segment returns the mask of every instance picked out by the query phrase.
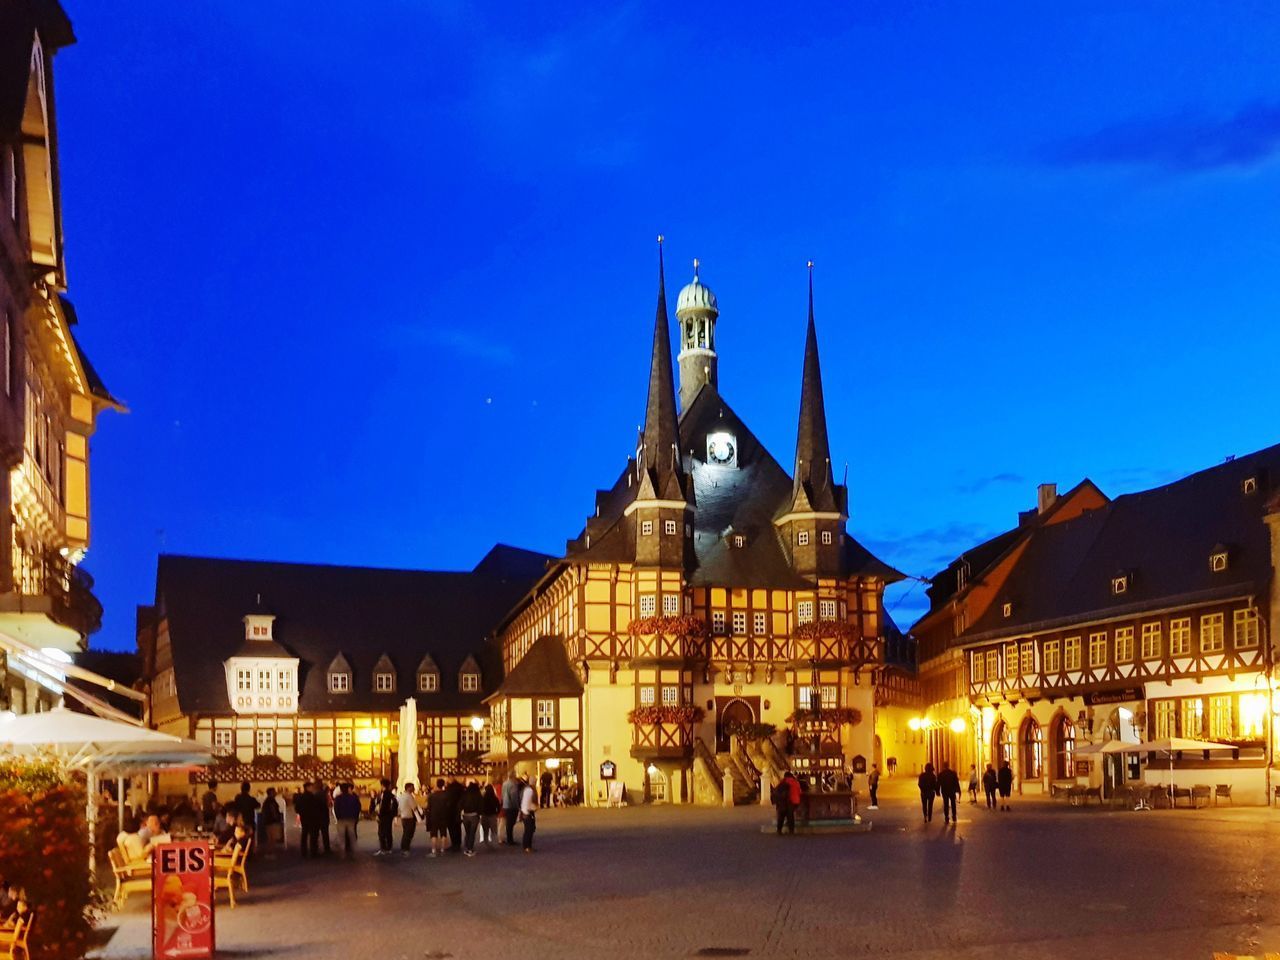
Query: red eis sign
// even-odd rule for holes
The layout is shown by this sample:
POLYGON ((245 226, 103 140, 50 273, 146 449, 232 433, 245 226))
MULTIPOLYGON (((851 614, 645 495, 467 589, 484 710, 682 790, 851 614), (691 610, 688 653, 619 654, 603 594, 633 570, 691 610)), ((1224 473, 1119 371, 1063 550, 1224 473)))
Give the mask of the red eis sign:
POLYGON ((155 849, 152 862, 153 902, 153 956, 158 960, 169 958, 212 958, 214 954, 213 875, 213 853, 207 842, 180 842, 165 844, 155 849))

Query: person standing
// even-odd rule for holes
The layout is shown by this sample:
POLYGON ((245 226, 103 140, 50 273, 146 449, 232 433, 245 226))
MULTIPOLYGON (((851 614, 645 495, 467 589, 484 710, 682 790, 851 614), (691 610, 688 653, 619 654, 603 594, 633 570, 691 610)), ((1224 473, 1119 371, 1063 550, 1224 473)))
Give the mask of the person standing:
POLYGON ((284 845, 284 818, 274 787, 269 787, 266 792, 266 797, 262 804, 259 817, 263 844, 272 848, 284 845))
POLYGON ((401 852, 403 858, 408 858, 419 815, 418 801, 415 792, 415 785, 409 781, 397 798, 398 813, 401 823, 402 834, 401 839, 401 852))
POLYGON ((245 780, 241 785, 240 792, 233 801, 233 805, 240 815, 240 821, 252 837, 254 833, 256 815, 261 803, 251 793, 251 784, 245 780))
POLYGON ((878 787, 880 776, 877 764, 872 764, 870 772, 868 775, 869 805, 870 810, 878 810, 878 787))
POLYGON ((951 823, 957 819, 957 802, 960 791, 960 784, 958 776, 955 771, 951 769, 948 761, 943 761, 941 770, 938 776, 938 788, 943 800, 944 814, 944 823, 951 823))
POLYGON ((315 812, 318 834, 324 848, 324 855, 329 856, 331 852, 331 845, 330 830, 332 814, 332 799, 323 781, 318 780, 313 783, 313 792, 316 808, 315 812))
POLYGON ((461 798, 465 788, 462 783, 456 779, 451 779, 445 788, 448 799, 448 833, 450 844, 448 849, 451 854, 461 853, 462 848, 461 798))
POLYGON ((388 779, 384 778, 381 781, 381 790, 375 799, 375 814, 378 826, 378 836, 379 848, 374 856, 385 856, 391 854, 393 845, 393 825, 398 812, 398 801, 388 779))
POLYGON ((311 782, 307 782, 295 796, 294 808, 300 824, 301 834, 300 851, 304 858, 319 856, 320 819, 324 816, 320 799, 316 796, 311 782))
POLYGON ((540 788, 539 807, 546 808, 551 805, 553 778, 552 773, 548 770, 544 770, 539 779, 540 788))
POLYGON ((533 839, 536 828, 536 813, 537 807, 535 789, 527 782, 522 782, 522 788, 519 815, 523 825, 522 845, 525 853, 533 853, 533 839))
POLYGON ((481 792, 477 783, 473 780, 468 783, 463 792, 460 801, 460 808, 464 838, 464 846, 463 853, 468 857, 475 857, 475 839, 480 820, 483 802, 481 792))
POLYGON ((773 797, 776 815, 776 829, 778 837, 782 835, 784 823, 786 824, 789 834, 794 835, 795 829, 795 810, 799 800, 799 784, 789 769, 774 788, 773 797))
POLYGON ((482 843, 488 847, 492 847, 497 836, 497 822, 502 809, 501 801, 493 784, 488 782, 484 789, 482 797, 480 825, 482 843))
POLYGON ((354 859, 357 842, 357 827, 361 812, 361 804, 359 798, 352 790, 352 783, 344 782, 339 785, 339 795, 334 801, 334 810, 346 860, 354 859))
POLYGON ((971 764, 967 786, 971 804, 976 805, 979 785, 979 777, 976 769, 976 765, 971 764))
POLYGON ((203 829, 207 832, 212 831, 219 812, 219 805, 216 790, 218 781, 210 780, 207 785, 207 789, 201 800, 201 809, 203 829))
POLYGON ((1009 800, 1011 795, 1013 780, 1013 775, 1008 761, 1003 761, 997 777, 1001 804, 1001 808, 1006 811, 1011 810, 1009 800))
POLYGON ((987 764, 982 777, 982 783, 985 795, 987 809, 996 809, 996 797, 998 785, 998 778, 994 769, 991 764, 987 764))
POLYGON ((519 815, 522 794, 521 785, 514 770, 509 775, 502 788, 502 807, 505 825, 505 844, 511 846, 515 844, 514 835, 514 829, 519 815))
POLYGON ((924 770, 918 777, 918 787, 921 798, 922 810, 924 822, 929 823, 932 819, 934 800, 939 790, 938 781, 932 763, 926 763, 924 770))
POLYGON ((444 854, 446 838, 448 834, 450 819, 450 800, 444 779, 439 777, 436 782, 436 789, 430 793, 427 799, 427 828, 430 840, 430 857, 435 858, 444 854))

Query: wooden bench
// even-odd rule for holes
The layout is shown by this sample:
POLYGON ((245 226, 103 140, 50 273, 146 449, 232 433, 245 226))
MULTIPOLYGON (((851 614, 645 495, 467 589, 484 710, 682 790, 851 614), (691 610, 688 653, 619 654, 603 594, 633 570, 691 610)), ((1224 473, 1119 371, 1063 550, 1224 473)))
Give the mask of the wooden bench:
POLYGON ((29 960, 28 939, 32 923, 19 918, 13 926, 0 925, 0 955, 7 960, 16 960, 20 956, 25 960, 29 960))

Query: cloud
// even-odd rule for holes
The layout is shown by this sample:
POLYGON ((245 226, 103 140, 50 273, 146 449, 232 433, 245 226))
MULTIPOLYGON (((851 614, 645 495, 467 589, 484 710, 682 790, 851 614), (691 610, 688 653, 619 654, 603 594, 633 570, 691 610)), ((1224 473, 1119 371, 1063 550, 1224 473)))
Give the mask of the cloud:
POLYGON ((1017 474, 1005 472, 986 477, 983 477, 957 484, 956 491, 963 494, 975 494, 997 485, 1010 485, 1021 486, 1027 483, 1026 478, 1017 474))
POLYGON ((422 327, 403 324, 395 324, 386 330, 386 343, 397 350, 403 350, 407 344, 418 344, 442 350, 463 358, 476 360, 498 366, 509 366, 516 363, 517 356, 510 344, 502 340, 489 339, 475 330, 453 327, 422 327))
POLYGON ((1280 152, 1280 103, 1259 102, 1243 108, 1228 118, 1212 118, 1190 111, 1167 117, 1131 120, 1105 127, 1093 133, 1051 145, 1043 155, 1048 162, 1069 167, 1150 167, 1173 173, 1193 173, 1224 169, 1249 169, 1258 167, 1280 152))
POLYGON ((1164 468, 1136 467, 1118 467, 1102 471, 1097 474, 1101 488, 1109 495, 1132 492, 1168 484, 1185 476, 1185 472, 1164 468))

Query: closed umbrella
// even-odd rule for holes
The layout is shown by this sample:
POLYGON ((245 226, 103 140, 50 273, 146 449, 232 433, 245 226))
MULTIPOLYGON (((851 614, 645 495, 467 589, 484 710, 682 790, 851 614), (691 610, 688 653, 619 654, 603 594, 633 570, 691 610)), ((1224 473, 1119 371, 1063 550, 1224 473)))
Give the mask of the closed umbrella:
POLYGON ((418 783, 417 711, 415 698, 409 697, 400 709, 399 736, 399 786, 405 783, 418 783))

